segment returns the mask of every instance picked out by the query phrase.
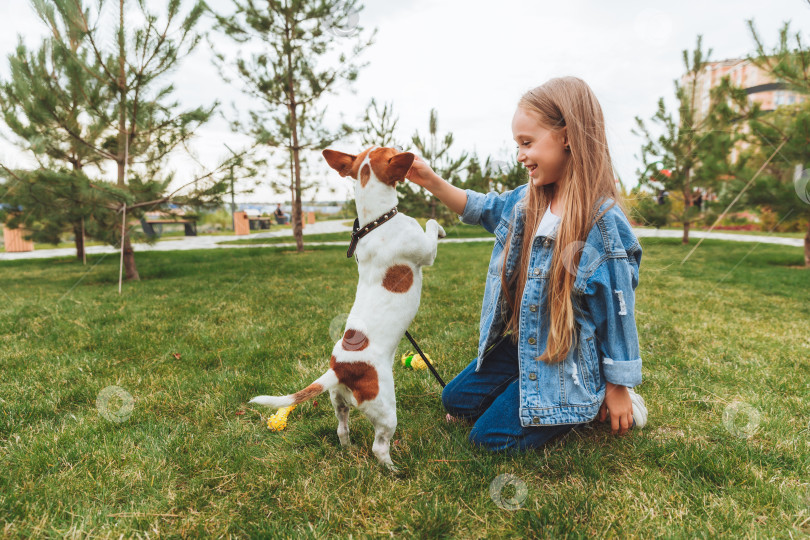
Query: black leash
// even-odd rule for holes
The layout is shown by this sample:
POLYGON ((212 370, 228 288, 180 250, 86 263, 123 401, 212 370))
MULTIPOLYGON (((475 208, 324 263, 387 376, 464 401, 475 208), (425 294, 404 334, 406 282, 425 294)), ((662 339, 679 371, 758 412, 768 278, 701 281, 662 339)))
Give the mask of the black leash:
MULTIPOLYGON (((347 259, 353 255, 359 240, 373 230, 389 220, 397 214, 397 208, 395 207, 361 229, 359 226, 359 219, 356 218, 353 225, 353 230, 350 245, 347 254, 347 259)), ((417 351, 433 375, 442 387, 444 388, 446 385, 430 362, 415 341, 409 332, 406 330, 405 334, 417 351)))
POLYGON ((422 358, 424 362, 430 370, 433 375, 442 387, 444 388, 446 385, 437 372, 430 361, 428 360, 411 335, 407 330, 405 334, 422 358))

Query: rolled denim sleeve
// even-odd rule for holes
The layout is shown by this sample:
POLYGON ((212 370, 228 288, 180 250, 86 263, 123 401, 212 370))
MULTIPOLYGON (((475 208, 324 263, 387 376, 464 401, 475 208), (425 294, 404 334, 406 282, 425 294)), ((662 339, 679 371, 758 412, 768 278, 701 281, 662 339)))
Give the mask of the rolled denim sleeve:
POLYGON ((641 371, 642 363, 635 319, 635 289, 638 283, 638 272, 640 260, 640 249, 630 257, 609 258, 602 263, 588 281, 585 292, 588 306, 595 325, 595 336, 604 374, 607 381, 614 384, 632 387, 641 383, 642 379, 641 371))
POLYGON ((464 223, 471 225, 480 225, 485 228, 488 232, 493 233, 499 222, 508 198, 512 191, 508 191, 501 194, 494 192, 483 194, 466 188, 467 200, 464 211, 458 218, 464 223))

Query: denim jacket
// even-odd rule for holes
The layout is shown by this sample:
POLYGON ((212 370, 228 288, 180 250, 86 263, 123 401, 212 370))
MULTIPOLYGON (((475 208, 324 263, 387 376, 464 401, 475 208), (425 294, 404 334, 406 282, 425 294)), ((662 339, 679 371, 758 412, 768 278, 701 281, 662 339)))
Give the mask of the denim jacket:
MULTIPOLYGON (((568 424, 588 422, 596 416, 605 396, 606 382, 632 387, 641 383, 641 360, 634 311, 642 249, 625 216, 617 205, 595 222, 583 246, 572 295, 575 318, 575 341, 564 362, 549 364, 537 359, 545 349, 548 333, 548 323, 546 319, 547 283, 558 226, 547 235, 537 235, 533 240, 528 277, 521 303, 518 347, 519 363, 520 417, 522 426, 568 424)), ((491 192, 486 195, 466 189, 467 202, 460 220, 467 224, 480 225, 496 236, 487 275, 480 324, 480 333, 476 371, 480 369, 488 351, 503 337, 502 300, 500 277, 504 250, 510 223, 514 226, 507 263, 507 278, 517 269, 523 236, 523 199, 528 183, 514 190, 499 194, 491 192)), ((599 208, 600 213, 614 201, 608 198, 599 208)))

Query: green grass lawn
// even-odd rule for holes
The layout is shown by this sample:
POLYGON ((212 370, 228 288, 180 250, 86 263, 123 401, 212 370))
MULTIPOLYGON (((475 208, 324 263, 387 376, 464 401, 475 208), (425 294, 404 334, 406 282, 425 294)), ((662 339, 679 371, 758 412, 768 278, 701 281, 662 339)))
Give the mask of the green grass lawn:
MULTIPOLYGON (((647 428, 616 438, 604 424, 577 430, 541 450, 519 455, 490 455, 468 446, 469 427, 445 423, 439 387, 426 371, 412 372, 395 365, 399 423, 391 453, 402 474, 389 474, 371 454, 373 427, 355 411, 352 415, 352 448, 341 449, 335 431, 337 423, 326 394, 293 410, 285 432, 269 432, 264 423, 267 411, 245 405, 254 394, 280 394, 302 389, 326 369, 331 348, 330 323, 349 311, 355 294, 356 267, 341 247, 311 247, 303 254, 276 248, 137 253, 141 282, 124 284, 122 296, 117 295, 117 256, 90 256, 85 268, 70 258, 0 263, 2 362, 0 391, 0 509, 3 536, 184 536, 356 537, 402 535, 433 538, 609 536, 728 537, 806 537, 810 532, 810 333, 810 271, 803 269, 801 248, 705 240, 685 265, 679 263, 692 246, 682 246, 679 239, 641 238, 644 252, 636 300, 645 381, 638 389, 650 408, 647 428), (490 496, 490 483, 501 474, 515 474, 529 489, 519 510, 501 509, 490 496), (122 393, 97 409, 99 394, 109 386, 120 386, 134 399, 131 415, 105 419, 127 403, 122 393)), ((425 269, 421 310, 409 329, 448 381, 476 356, 478 315, 491 243, 441 244, 435 266, 425 269)), ((404 338, 399 353, 411 348, 404 338)))

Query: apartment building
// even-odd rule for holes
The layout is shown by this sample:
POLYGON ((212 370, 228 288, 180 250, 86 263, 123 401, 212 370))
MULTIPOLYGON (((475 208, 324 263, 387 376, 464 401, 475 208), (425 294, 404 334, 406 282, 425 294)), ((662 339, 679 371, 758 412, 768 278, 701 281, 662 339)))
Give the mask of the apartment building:
MULTIPOLYGON (((760 102, 762 110, 774 110, 781 106, 804 102, 807 97, 796 92, 786 89, 784 84, 777 81, 767 72, 761 69, 746 59, 729 59, 709 63, 698 75, 696 82, 695 104, 698 121, 705 116, 709 109, 710 103, 710 90, 719 84, 723 76, 729 76, 730 80, 734 85, 745 89, 751 102, 760 102)), ((691 74, 684 74, 681 78, 681 85, 685 87, 691 87, 691 74)))

